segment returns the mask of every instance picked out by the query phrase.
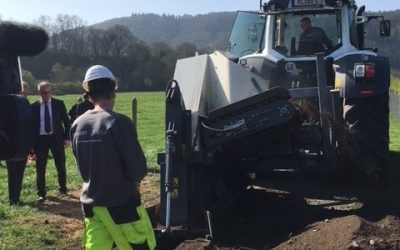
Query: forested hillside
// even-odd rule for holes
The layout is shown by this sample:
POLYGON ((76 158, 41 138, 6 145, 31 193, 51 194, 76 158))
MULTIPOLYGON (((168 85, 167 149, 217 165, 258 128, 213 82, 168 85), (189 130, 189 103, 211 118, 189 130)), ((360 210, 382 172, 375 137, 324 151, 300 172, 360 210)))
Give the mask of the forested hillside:
POLYGON ((125 26, 136 36, 147 43, 151 43, 163 41, 174 47, 184 42, 192 43, 199 47, 212 48, 225 48, 226 39, 229 34, 235 16, 235 12, 220 12, 218 13, 212 13, 204 15, 198 15, 194 16, 188 15, 181 16, 146 14, 133 14, 129 17, 116 18, 94 25, 94 27, 103 29, 111 27, 117 24, 125 26))
MULTIPOLYGON (((163 90, 168 80, 172 78, 176 60, 185 57, 194 55, 196 51, 200 53, 204 53, 219 49, 224 49, 235 15, 234 11, 193 16, 187 15, 182 16, 145 14, 133 14, 129 17, 116 18, 91 26, 85 26, 83 20, 76 16, 60 15, 54 20, 44 17, 37 19, 36 24, 46 28, 51 35, 48 49, 40 55, 34 58, 23 58, 22 63, 25 70, 24 77, 31 85, 36 84, 36 80, 46 79, 56 83, 56 91, 62 93, 81 92, 80 83, 87 67, 93 64, 103 64, 109 67, 119 78, 121 90, 138 91, 163 90)), ((400 71, 400 35, 400 10, 381 13, 368 13, 374 15, 383 15, 392 21, 391 38, 379 38, 379 22, 372 20, 367 27, 367 46, 378 48, 381 54, 391 57, 392 72, 400 71)))

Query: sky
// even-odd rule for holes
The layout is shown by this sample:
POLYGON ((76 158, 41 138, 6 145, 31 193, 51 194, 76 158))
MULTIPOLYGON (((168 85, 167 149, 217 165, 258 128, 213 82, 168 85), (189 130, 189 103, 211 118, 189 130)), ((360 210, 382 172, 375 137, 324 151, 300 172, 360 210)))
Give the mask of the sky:
MULTIPOLYGON (((182 15, 187 14, 191 15, 204 14, 212 12, 244 10, 258 10, 259 0, 158 0, 93 0, 0 0, 0 16, 2 20, 8 20, 31 23, 42 15, 47 16, 53 19, 59 14, 77 15, 89 25, 104 21, 112 18, 129 16, 133 13, 144 13, 167 14, 182 15)), ((366 11, 393 10, 400 9, 400 0, 357 0, 358 6, 366 5, 366 11)))

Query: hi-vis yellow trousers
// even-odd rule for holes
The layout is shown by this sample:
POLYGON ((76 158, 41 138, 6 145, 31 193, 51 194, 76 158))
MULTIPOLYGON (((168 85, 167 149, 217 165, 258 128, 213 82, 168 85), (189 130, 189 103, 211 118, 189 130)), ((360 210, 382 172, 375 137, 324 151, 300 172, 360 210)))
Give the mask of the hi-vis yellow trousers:
POLYGON ((150 220, 146 211, 142 204, 136 208, 138 220, 120 224, 116 224, 111 215, 107 207, 103 207, 93 206, 93 216, 89 218, 85 216, 84 223, 83 248, 87 250, 110 250, 115 246, 120 250, 131 250, 154 249, 156 246, 156 241, 150 220))

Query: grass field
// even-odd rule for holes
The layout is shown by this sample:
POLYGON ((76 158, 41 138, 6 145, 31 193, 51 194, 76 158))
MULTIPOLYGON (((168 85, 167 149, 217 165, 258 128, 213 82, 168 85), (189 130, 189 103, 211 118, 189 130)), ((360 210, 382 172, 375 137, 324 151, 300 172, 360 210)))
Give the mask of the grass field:
MULTIPOLYGON (((24 178, 23 187, 21 198, 25 205, 21 206, 14 206, 10 207, 8 204, 7 181, 7 172, 5 166, 0 166, 0 249, 66 249, 65 246, 69 244, 68 239, 63 239, 58 231, 49 224, 43 223, 45 216, 43 212, 39 211, 36 201, 35 169, 34 166, 27 166, 24 178)), ((130 116, 130 102, 133 97, 136 97, 138 101, 138 136, 147 158, 149 167, 152 171, 156 172, 157 168, 156 159, 157 152, 163 151, 164 123, 164 94, 160 92, 156 93, 119 93, 116 102, 115 110, 130 116)), ((400 121, 392 117, 390 130, 391 136, 390 148, 392 152, 393 160, 399 161, 400 147, 400 121)), ((68 188, 75 189, 79 188, 81 182, 77 172, 71 150, 69 147, 66 151, 67 155, 68 188)), ((46 183, 49 191, 48 195, 55 195, 57 188, 57 181, 55 167, 53 161, 49 161, 47 168, 46 183)), ((58 97, 64 100, 68 110, 72 106, 78 96, 70 95, 58 97)), ((397 162, 391 166, 399 166, 400 162, 397 162)), ((37 97, 30 97, 31 101, 37 97)))
POLYGON ((391 81, 391 85, 390 87, 391 91, 398 93, 400 93, 400 78, 396 77, 392 77, 391 81))

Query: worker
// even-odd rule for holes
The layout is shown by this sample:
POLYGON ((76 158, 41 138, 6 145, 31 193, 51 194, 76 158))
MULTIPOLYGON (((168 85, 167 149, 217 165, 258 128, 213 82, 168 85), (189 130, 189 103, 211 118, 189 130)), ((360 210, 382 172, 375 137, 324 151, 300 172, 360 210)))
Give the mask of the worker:
POLYGON ((88 94, 86 93, 84 93, 81 100, 81 97, 71 108, 68 113, 68 114, 70 117, 70 124, 74 124, 73 123, 77 117, 78 117, 84 113, 88 110, 93 109, 93 104, 89 101, 88 94))
POLYGON ((315 53, 322 52, 332 49, 332 43, 322 28, 312 26, 311 21, 309 17, 303 17, 300 22, 300 26, 303 32, 301 33, 299 42, 299 46, 297 54, 302 55, 314 55, 315 53))
POLYGON ((94 65, 87 70, 83 84, 84 90, 88 93, 89 99, 94 105, 94 109, 86 112, 77 118, 72 126, 70 134, 73 152, 76 159, 77 166, 83 181, 80 199, 83 207, 84 219, 84 232, 83 239, 84 249, 112 249, 114 245, 120 250, 131 249, 154 249, 156 245, 155 237, 149 217, 144 207, 141 203, 141 197, 137 185, 147 173, 146 160, 137 138, 133 122, 126 116, 113 111, 114 102, 116 97, 117 81, 111 72, 106 67, 99 65, 94 65))

